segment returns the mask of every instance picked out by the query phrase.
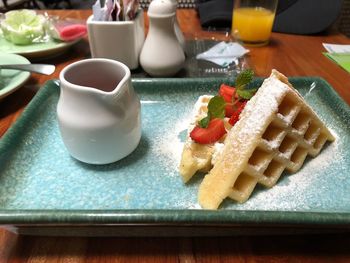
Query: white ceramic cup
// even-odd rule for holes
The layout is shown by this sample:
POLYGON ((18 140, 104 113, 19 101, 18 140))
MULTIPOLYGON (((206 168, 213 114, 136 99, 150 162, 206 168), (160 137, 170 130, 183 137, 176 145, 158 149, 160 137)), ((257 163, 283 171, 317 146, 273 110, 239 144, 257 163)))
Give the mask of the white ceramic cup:
POLYGON ((86 59, 70 64, 61 71, 60 76, 60 83, 61 91, 57 107, 57 116, 62 139, 67 149, 72 156, 80 161, 92 164, 105 164, 114 162, 119 160, 130 154, 137 146, 141 137, 141 124, 140 101, 131 84, 130 71, 126 65, 117 61, 108 59, 86 59))
POLYGON ((87 21, 88 34, 91 53, 93 58, 104 58, 113 59, 121 62, 128 66, 131 69, 136 69, 139 65, 139 58, 145 37, 144 28, 144 19, 143 12, 139 11, 134 21, 94 21, 93 15, 88 18, 87 21))

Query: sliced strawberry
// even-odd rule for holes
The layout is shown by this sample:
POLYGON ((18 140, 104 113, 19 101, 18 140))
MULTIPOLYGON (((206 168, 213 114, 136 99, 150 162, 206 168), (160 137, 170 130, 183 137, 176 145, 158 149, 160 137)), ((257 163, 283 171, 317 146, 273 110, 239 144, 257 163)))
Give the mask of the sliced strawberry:
POLYGON ((235 93, 235 88, 225 84, 221 84, 219 91, 219 95, 223 97, 225 101, 231 103, 232 101, 232 97, 235 93))
POLYGON ((230 118, 228 122, 233 126, 237 123, 235 122, 238 122, 239 118, 239 113, 237 110, 230 118))
POLYGON ((237 105, 237 103, 234 105, 232 104, 234 100, 233 101, 233 97, 234 95, 236 99, 236 95, 235 88, 231 86, 224 84, 223 83, 220 87, 219 91, 219 95, 223 97, 226 103, 227 103, 225 107, 225 116, 229 118, 231 117, 240 105, 241 104, 237 105))
POLYGON ((225 106, 225 117, 226 117, 230 118, 234 113, 235 111, 234 105, 233 107, 232 103, 227 103, 225 106))
POLYGON ((238 108, 232 115, 229 120, 229 125, 230 123, 233 127, 239 119, 239 117, 245 106, 247 102, 248 101, 242 101, 244 102, 239 102, 240 104, 238 108))
POLYGON ((241 100, 237 100, 233 103, 235 104, 229 103, 227 103, 225 107, 225 116, 229 118, 238 110, 242 107, 243 108, 239 111, 243 110, 244 106, 242 106, 243 104, 245 105, 247 101, 248 100, 239 101, 241 100))
POLYGON ((206 144, 213 143, 217 141, 225 134, 226 134, 226 129, 225 129, 223 120, 218 118, 217 118, 210 120, 208 127, 206 128, 202 128, 198 126, 197 126, 191 131, 190 136, 195 142, 202 144, 206 144))

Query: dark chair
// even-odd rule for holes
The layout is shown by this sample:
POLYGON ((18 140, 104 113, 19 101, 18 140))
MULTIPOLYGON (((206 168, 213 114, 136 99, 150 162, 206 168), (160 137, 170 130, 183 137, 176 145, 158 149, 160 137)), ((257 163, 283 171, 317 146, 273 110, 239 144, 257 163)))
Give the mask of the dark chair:
MULTIPOLYGON (((280 0, 278 4, 273 31, 277 32, 308 35, 319 33, 324 31, 331 27, 337 20, 340 16, 343 1, 348 2, 350 0, 280 0)), ((231 27, 233 0, 198 0, 198 9, 202 26, 207 27, 231 27)), ((344 22, 349 21, 348 17, 349 13, 347 13, 347 18, 345 15, 343 20, 344 22)))
POLYGON ((335 25, 335 28, 339 30, 340 32, 344 34, 348 37, 350 37, 350 0, 343 0, 343 4, 340 16, 335 25))
POLYGON ((45 6, 46 9, 60 9, 62 8, 62 4, 64 4, 64 8, 70 9, 72 8, 72 4, 70 0, 40 0, 45 6))
POLYGON ((0 0, 0 11, 4 12, 15 9, 27 8, 32 9, 38 9, 40 8, 36 1, 37 0, 0 0))
POLYGON ((316 1, 312 0, 286 0, 279 2, 277 13, 275 19, 273 31, 277 32, 299 34, 313 34, 322 32, 331 27, 339 17, 341 12, 343 0, 320 0, 316 1))

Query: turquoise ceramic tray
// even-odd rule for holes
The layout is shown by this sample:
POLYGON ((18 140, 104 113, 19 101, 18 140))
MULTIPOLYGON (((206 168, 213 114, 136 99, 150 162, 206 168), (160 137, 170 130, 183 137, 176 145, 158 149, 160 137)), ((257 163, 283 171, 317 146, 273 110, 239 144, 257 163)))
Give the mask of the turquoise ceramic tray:
POLYGON ((182 234, 190 234, 193 229, 202 229, 197 233, 202 234, 210 228, 213 234, 219 234, 219 229, 237 229, 241 232, 248 228, 254 232, 269 228, 309 227, 316 228, 322 227, 350 229, 350 109, 325 81, 319 78, 292 78, 291 81, 325 122, 335 135, 337 141, 327 145, 316 159, 309 158, 299 172, 293 175, 283 175, 275 187, 268 190, 258 187, 246 203, 240 205, 227 199, 218 211, 202 211, 197 203, 197 191, 202 175, 198 174, 187 186, 183 184, 177 169, 188 122, 194 102, 201 94, 215 94, 224 79, 140 79, 133 82, 142 102, 142 119, 143 131, 140 145, 130 156, 113 164, 101 166, 87 165, 75 160, 69 156, 60 138, 55 112, 60 90, 54 82, 50 82, 40 90, 20 118, 0 141, 0 223, 17 226, 31 233, 46 228, 60 235, 65 232, 60 229, 67 226, 79 228, 87 226, 91 229, 100 225, 104 230, 99 234, 114 234, 110 227, 119 228, 125 225, 127 231, 123 233, 133 235, 135 229, 152 229, 151 234, 172 232, 153 232, 155 227, 177 227, 186 229, 182 234))

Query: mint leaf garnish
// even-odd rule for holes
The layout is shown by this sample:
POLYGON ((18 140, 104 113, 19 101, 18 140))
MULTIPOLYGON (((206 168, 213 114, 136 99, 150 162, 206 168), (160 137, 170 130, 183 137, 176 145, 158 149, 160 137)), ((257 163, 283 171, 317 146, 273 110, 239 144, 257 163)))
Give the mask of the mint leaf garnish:
MULTIPOLYGON (((237 76, 235 85, 236 87, 235 91, 238 96, 232 95, 232 107, 236 107, 237 101, 242 100, 249 100, 255 93, 257 89, 250 89, 246 86, 253 80, 254 70, 248 69, 242 72, 237 76)), ((198 126, 202 128, 207 128, 211 120, 211 119, 218 118, 223 119, 225 116, 225 106, 231 104, 226 103, 222 96, 215 96, 210 99, 207 107, 208 111, 207 116, 202 119, 198 122, 198 126)))
POLYGON ((207 115, 207 116, 202 119, 198 122, 199 127, 203 128, 207 128, 209 124, 210 120, 210 114, 207 115))
POLYGON ((236 89, 240 89, 244 88, 244 86, 248 84, 253 80, 254 72, 254 71, 250 69, 246 69, 248 70, 245 70, 238 75, 236 79, 236 89))
POLYGON ((257 89, 248 89, 247 86, 253 79, 254 73, 254 71, 250 69, 246 69, 248 70, 245 70, 238 75, 236 79, 236 91, 239 100, 243 99, 248 100, 254 95, 257 89))
POLYGON ((225 102, 222 96, 215 96, 209 101, 208 106, 208 116, 210 113, 210 117, 215 118, 224 118, 225 114, 225 102))
POLYGON ((207 116, 202 119, 198 122, 199 127, 203 128, 207 128, 211 119, 214 118, 218 118, 223 119, 225 116, 225 103, 224 99, 220 96, 215 96, 210 99, 210 100, 207 107, 208 109, 208 111, 207 116))
POLYGON ((236 91, 239 97, 240 98, 248 100, 253 97, 253 96, 257 90, 258 89, 237 89, 237 91, 236 91))

